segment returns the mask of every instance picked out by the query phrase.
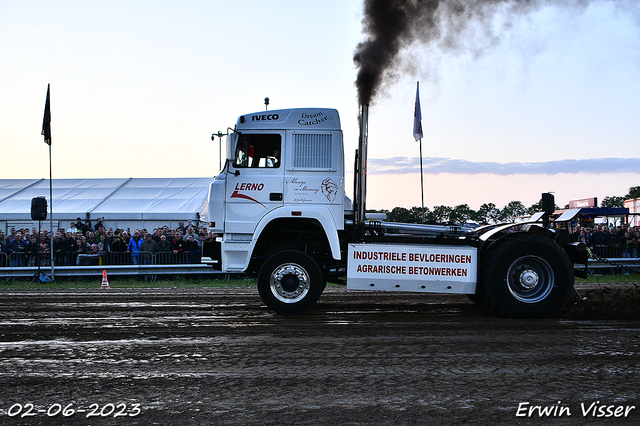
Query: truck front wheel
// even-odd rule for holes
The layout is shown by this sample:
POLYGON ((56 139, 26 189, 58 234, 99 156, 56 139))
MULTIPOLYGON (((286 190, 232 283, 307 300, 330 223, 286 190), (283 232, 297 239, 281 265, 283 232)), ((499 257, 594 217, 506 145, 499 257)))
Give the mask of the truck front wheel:
POLYGON ((536 318, 549 316, 558 311, 566 303, 574 283, 574 279, 571 262, 566 254, 555 242, 541 235, 526 233, 512 235, 497 241, 488 249, 481 262, 480 281, 480 291, 484 304, 499 316, 517 318, 536 318))
POLYGON ((276 253, 266 260, 259 271, 257 283, 259 293, 263 302, 276 313, 286 315, 293 315, 301 313, 307 310, 316 303, 323 290, 324 284, 323 274, 318 264, 307 254, 294 250, 287 250, 276 253))

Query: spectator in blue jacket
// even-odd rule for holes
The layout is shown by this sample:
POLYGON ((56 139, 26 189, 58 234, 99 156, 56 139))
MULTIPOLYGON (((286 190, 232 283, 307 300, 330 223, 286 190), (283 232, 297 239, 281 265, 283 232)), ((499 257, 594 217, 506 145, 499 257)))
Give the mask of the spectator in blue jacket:
POLYGON ((132 254, 132 260, 134 265, 140 265, 140 253, 143 240, 140 236, 140 231, 136 230, 133 237, 129 241, 127 251, 132 254))

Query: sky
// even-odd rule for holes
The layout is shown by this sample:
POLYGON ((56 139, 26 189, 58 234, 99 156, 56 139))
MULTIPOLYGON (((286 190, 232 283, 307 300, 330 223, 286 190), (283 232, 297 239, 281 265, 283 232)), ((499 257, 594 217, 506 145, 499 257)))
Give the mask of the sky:
MULTIPOLYGON (((358 141, 355 48, 366 36, 362 30, 362 2, 353 0, 243 1, 16 1, 0 0, 0 140, 3 178, 49 178, 49 151, 40 134, 47 86, 51 84, 52 143, 51 155, 54 184, 56 178, 158 177, 214 177, 219 171, 218 139, 211 141, 211 134, 234 126, 238 115, 264 110, 264 97, 270 97, 269 109, 300 107, 338 108, 344 133, 347 193, 351 197, 353 156, 358 141)), ((582 198, 625 195, 630 187, 640 185, 640 5, 632 0, 568 1, 581 7, 557 7, 552 0, 541 0, 541 6, 520 15, 497 11, 489 27, 470 24, 451 49, 445 38, 427 45, 416 42, 401 51, 401 66, 371 103, 369 117, 368 209, 421 206, 419 148, 412 135, 416 85, 419 80, 423 130, 424 206, 468 204, 473 210, 488 202, 501 207, 515 199, 529 206, 539 201, 541 192, 554 192, 558 206, 582 198)))

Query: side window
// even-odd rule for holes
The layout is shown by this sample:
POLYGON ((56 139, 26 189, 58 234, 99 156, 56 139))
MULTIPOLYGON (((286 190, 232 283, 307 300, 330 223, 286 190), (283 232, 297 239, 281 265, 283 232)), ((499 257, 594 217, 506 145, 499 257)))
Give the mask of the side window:
POLYGON ((280 167, 281 144, 281 136, 278 134, 241 134, 238 139, 234 166, 237 168, 245 167, 260 168, 276 168, 280 167))

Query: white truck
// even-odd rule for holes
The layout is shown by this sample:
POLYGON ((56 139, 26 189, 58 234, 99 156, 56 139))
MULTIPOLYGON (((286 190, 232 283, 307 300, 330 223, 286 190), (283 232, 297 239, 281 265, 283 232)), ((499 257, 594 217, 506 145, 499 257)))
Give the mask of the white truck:
POLYGON ((346 283, 347 289, 466 294, 474 301, 484 304, 501 317, 545 317, 562 308, 573 290, 574 274, 586 274, 587 255, 584 245, 570 241, 568 229, 578 210, 567 211, 550 226, 548 218, 554 207, 553 196, 542 194, 545 210, 526 222, 487 226, 476 229, 450 224, 406 224, 367 219, 365 212, 368 105, 360 105, 360 143, 356 152, 353 202, 346 196, 343 138, 338 110, 322 108, 283 109, 241 115, 226 140, 226 161, 220 173, 211 184, 209 195, 209 229, 219 235, 216 241, 204 244, 202 261, 225 273, 257 273, 257 286, 263 302, 276 313, 288 315, 304 312, 316 303, 328 282, 346 283))

